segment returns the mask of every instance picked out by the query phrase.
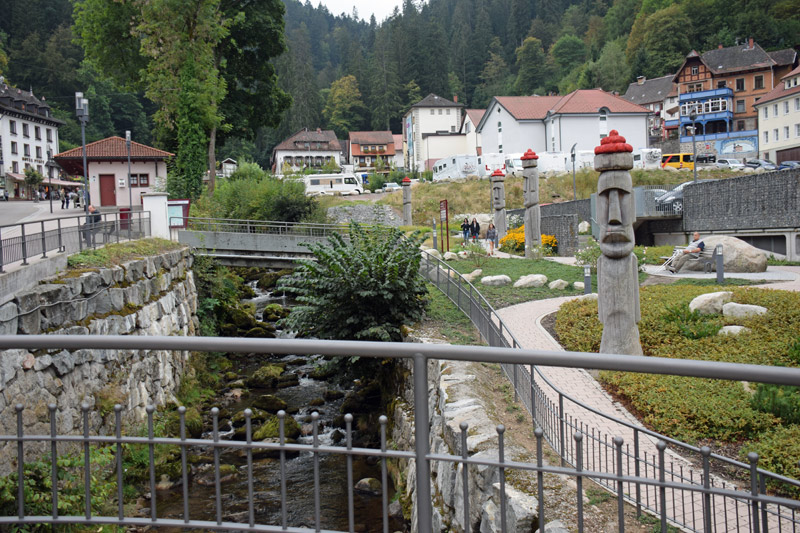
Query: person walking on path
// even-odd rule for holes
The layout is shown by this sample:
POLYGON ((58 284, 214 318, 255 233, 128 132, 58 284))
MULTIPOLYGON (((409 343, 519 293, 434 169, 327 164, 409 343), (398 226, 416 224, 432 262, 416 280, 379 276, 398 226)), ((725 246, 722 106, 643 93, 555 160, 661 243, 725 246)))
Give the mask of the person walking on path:
POLYGON ((497 245, 498 247, 498 236, 496 228, 493 223, 490 223, 488 227, 486 237, 489 244, 489 251, 490 249, 489 255, 494 255, 494 250, 497 245))
POLYGON ((463 245, 466 246, 469 240, 470 230, 470 225, 469 221, 466 217, 461 225, 461 229, 463 234, 463 238, 464 240, 463 245))
POLYGON ((480 225, 475 217, 470 225, 470 232, 473 243, 478 241, 480 230, 480 225))

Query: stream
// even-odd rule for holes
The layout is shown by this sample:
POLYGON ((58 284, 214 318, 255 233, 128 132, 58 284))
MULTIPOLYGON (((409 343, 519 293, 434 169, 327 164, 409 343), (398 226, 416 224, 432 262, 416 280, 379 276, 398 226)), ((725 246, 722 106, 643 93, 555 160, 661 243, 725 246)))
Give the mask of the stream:
MULTIPOLYGON (((286 412, 295 418, 302 430, 298 443, 313 444, 311 413, 319 412, 318 444, 344 446, 344 430, 335 427, 334 420, 339 414, 344 398, 333 399, 318 406, 311 406, 313 401, 320 402, 328 389, 346 393, 354 388, 355 383, 335 384, 308 376, 322 361, 320 357, 229 354, 234 373, 245 380, 264 364, 285 364, 286 369, 281 378, 291 373, 297 376, 295 384, 286 387, 262 388, 249 387, 250 393, 237 397, 235 380, 221 390, 216 404, 221 406, 220 427, 221 440, 232 439, 234 430, 229 418, 253 406, 260 396, 274 395, 287 403, 286 412)), ((312 452, 297 455, 287 454, 286 465, 287 505, 287 523, 289 527, 315 528, 314 461, 312 452)), ((320 459, 320 493, 321 525, 323 529, 348 530, 347 514, 346 459, 344 455, 322 455, 320 459)), ((221 474, 223 521, 248 522, 247 460, 244 452, 222 449, 220 465, 233 465, 221 474)), ((189 484, 189 511, 191 519, 216 520, 213 457, 211 448, 195 447, 188 452, 192 475, 189 484)), ((255 522, 281 526, 280 485, 280 461, 276 458, 254 458, 253 464, 255 522)), ((355 531, 382 531, 381 496, 354 491, 355 517, 355 531)), ((170 489, 158 492, 157 510, 160 517, 183 518, 182 488, 180 482, 170 489)), ((380 462, 373 457, 353 456, 353 483, 365 478, 381 479, 380 462)), ((256 304, 258 320, 265 306, 272 303, 289 304, 284 297, 275 297, 254 287, 257 297, 242 301, 256 304)), ((390 531, 404 530, 403 523, 390 520, 390 531)), ((354 429, 354 445, 358 446, 358 432, 354 429)), ((390 500, 395 490, 391 485, 388 489, 390 500)), ((204 433, 203 438, 212 439, 211 433, 204 433)), ((210 421, 204 420, 204 428, 210 427, 210 421)), ((259 427, 254 422, 253 433, 259 427)))

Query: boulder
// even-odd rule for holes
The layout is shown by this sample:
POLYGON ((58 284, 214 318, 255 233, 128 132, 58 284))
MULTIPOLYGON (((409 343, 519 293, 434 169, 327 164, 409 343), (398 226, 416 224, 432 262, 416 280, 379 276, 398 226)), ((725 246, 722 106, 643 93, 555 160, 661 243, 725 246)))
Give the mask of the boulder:
POLYGON ((539 274, 531 274, 523 276, 514 283, 514 287, 541 287, 547 283, 548 279, 545 275, 539 274))
POLYGON ((585 283, 583 282, 573 282, 573 287, 575 290, 579 290, 581 291, 585 289, 585 283))
POLYGON ((471 283, 473 282, 481 276, 483 272, 482 269, 475 269, 475 270, 468 274, 463 275, 464 279, 465 279, 471 283))
POLYGON ((438 250, 434 249, 424 249, 423 252, 437 259, 442 259, 442 255, 441 254, 438 250))
POLYGON ((724 305, 722 310, 724 317, 739 318, 748 318, 765 314, 767 313, 767 309, 761 306, 754 305, 740 304, 731 302, 724 305))
POLYGON ((695 312, 702 315, 715 314, 721 313, 724 305, 730 301, 733 293, 729 291, 719 291, 721 292, 708 293, 697 296, 690 302, 689 307, 690 311, 695 312))
POLYGON ((458 259, 458 255, 456 253, 448 251, 443 256, 445 261, 457 260, 458 259))
POLYGON ((374 495, 381 495, 382 491, 382 487, 381 483, 378 479, 374 478, 363 478, 357 482, 355 486, 355 490, 359 492, 374 495))
POLYGON ((461 250, 463 251, 459 251, 458 254, 457 254, 460 259, 466 259, 470 256, 469 252, 465 251, 461 250))
POLYGON ((741 333, 745 333, 750 331, 750 329, 742 326, 731 325, 729 326, 724 326, 718 331, 718 335, 737 335, 741 333))
MULTIPOLYGON (((531 531, 536 521, 538 505, 537 499, 533 496, 528 495, 506 484, 506 532, 511 533, 519 533, 531 531)), ((482 511, 480 526, 480 533, 492 533, 501 531, 500 500, 500 483, 494 483, 492 497, 485 502, 482 511)))
POLYGON ((284 400, 273 395, 266 394, 258 397, 253 401, 252 405, 258 410, 262 410, 265 412, 275 414, 279 411, 287 409, 287 404, 284 400))
MULTIPOLYGON (((535 533, 568 533, 569 531, 563 524, 560 520, 555 520, 550 522, 545 525, 544 531, 537 529, 535 533)), ((666 170, 673 167, 664 167, 666 170)))
POLYGON ((589 232, 591 228, 590 222, 586 221, 581 221, 578 226, 578 230, 580 234, 585 234, 589 232))
POLYGON ((278 378, 283 372, 283 367, 272 364, 266 364, 257 370, 251 377, 246 380, 246 384, 251 387, 258 387, 262 388, 273 387, 277 384, 278 378))
MULTIPOLYGON (((702 239, 705 244, 706 250, 713 251, 717 244, 723 244, 723 263, 725 272, 765 272, 767 265, 767 256, 763 251, 735 237, 719 235, 713 235, 702 239)), ((703 271, 703 261, 685 261, 683 269, 694 271, 703 271)))
POLYGON ((486 276, 481 279, 481 283, 485 285, 494 286, 503 286, 511 283, 510 277, 506 275, 498 275, 494 276, 486 276))
POLYGON ((552 281, 547 286, 551 289, 559 290, 563 290, 567 288, 570 284, 564 280, 560 279, 552 281))

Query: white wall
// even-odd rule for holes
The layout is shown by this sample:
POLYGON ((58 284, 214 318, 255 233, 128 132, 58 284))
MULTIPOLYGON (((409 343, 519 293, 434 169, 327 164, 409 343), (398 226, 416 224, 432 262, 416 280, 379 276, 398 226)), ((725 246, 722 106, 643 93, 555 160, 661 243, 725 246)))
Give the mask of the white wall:
MULTIPOLYGON (((99 175, 115 175, 116 202, 112 206, 121 207, 129 207, 128 168, 127 161, 121 162, 96 162, 88 161, 90 197, 93 205, 100 207, 101 203, 99 175)), ((141 205, 140 198, 142 194, 152 192, 157 188, 163 188, 167 174, 165 161, 131 161, 131 174, 148 174, 149 183, 148 187, 134 187, 130 188, 134 208, 141 205)))
POLYGON ((482 153, 501 153, 500 146, 502 144, 502 153, 523 153, 530 149, 536 152, 546 151, 545 140, 545 128, 542 121, 518 121, 496 102, 487 112, 481 132, 482 153), (498 131, 498 122, 502 123, 502 132, 498 131))
POLYGON ((547 151, 556 151, 569 152, 573 144, 577 143, 576 150, 592 150, 600 144, 601 132, 607 135, 612 130, 616 129, 634 149, 647 147, 647 117, 643 115, 620 115, 608 114, 604 128, 598 115, 590 115, 555 115, 548 123, 548 142, 547 151))
MULTIPOLYGON (((428 136, 423 140, 424 152, 427 156, 423 164, 432 159, 437 160, 457 154, 467 154, 466 135, 448 135, 446 136, 428 136)), ((424 168, 430 171, 433 162, 424 168)))
MULTIPOLYGON (((411 128, 413 147, 413 161, 409 161, 409 170, 424 170, 426 161, 437 156, 429 154, 423 134, 431 134, 441 131, 452 133, 458 132, 461 124, 461 107, 438 107, 436 108, 413 108, 410 112, 412 119, 411 128)), ((403 124, 404 130, 404 140, 408 134, 406 127, 408 113, 404 118, 403 124)))
MULTIPOLYGON (((40 171, 44 177, 48 177, 48 170, 46 166, 48 148, 52 151, 52 155, 59 153, 58 129, 53 126, 16 117, 10 117, 3 114, 0 118, 0 137, 2 142, 3 172, 13 172, 13 162, 17 163, 17 173, 24 174, 26 163, 36 170, 40 171), (10 132, 10 122, 15 121, 16 129, 16 135, 10 132), (23 135, 23 124, 28 124, 29 137, 23 135), (12 153, 11 148, 12 141, 17 144, 17 154, 12 153), (35 139, 35 127, 40 127, 40 139, 35 139), (24 148, 25 144, 29 146, 30 156, 26 158, 24 148), (51 131, 51 142, 47 141, 47 129, 51 131), (36 147, 40 148, 40 157, 37 157, 36 147)), ((58 177, 54 170, 53 178, 58 177)))
POLYGON ((462 131, 466 136, 466 154, 471 155, 477 155, 477 149, 482 146, 481 136, 477 131, 477 124, 472 123, 471 119, 466 115, 462 131))
POLYGON ((797 108, 796 99, 800 98, 800 94, 794 94, 787 97, 757 106, 758 116, 758 140, 759 151, 762 156, 765 152, 769 157, 766 158, 776 163, 777 159, 776 153, 777 151, 800 146, 800 136, 797 129, 800 124, 800 112, 797 108), (769 143, 764 142, 764 131, 769 132, 769 143), (763 108, 767 107, 768 116, 765 120, 763 108), (788 113, 785 112, 784 102, 789 103, 788 113), (789 137, 785 137, 785 127, 789 127, 789 137), (774 129, 778 129, 778 139, 775 140, 774 129), (774 107, 777 103, 778 109, 777 116, 774 107))

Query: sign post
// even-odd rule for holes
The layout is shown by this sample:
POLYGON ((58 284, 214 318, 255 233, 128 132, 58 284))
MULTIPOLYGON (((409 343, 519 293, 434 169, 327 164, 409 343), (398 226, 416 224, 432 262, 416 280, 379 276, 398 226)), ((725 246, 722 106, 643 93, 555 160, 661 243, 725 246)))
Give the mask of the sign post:
POLYGON ((448 203, 446 199, 445 200, 441 200, 439 205, 440 211, 440 217, 442 230, 443 234, 441 239, 441 243, 442 251, 450 251, 449 242, 449 230, 448 203), (446 248, 445 247, 444 237, 445 233, 447 237, 446 248))

